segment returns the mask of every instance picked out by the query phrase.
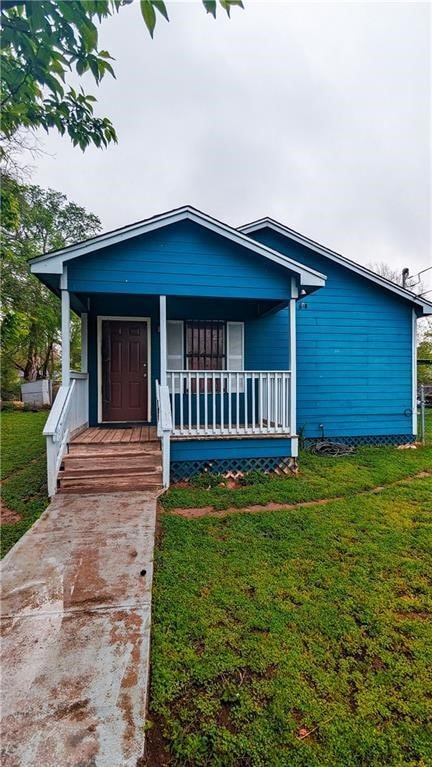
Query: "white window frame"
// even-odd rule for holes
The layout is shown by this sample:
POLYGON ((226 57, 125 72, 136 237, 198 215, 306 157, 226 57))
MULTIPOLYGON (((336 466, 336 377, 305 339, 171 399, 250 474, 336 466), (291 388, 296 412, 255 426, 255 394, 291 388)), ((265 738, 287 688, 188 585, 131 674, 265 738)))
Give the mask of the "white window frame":
MULTIPOLYGON (((241 321, 225 321, 225 327, 224 341, 225 347, 225 361, 226 365, 225 370, 228 372, 243 372, 245 369, 245 323, 241 321), (230 338, 229 327, 233 326, 241 326, 242 330, 241 353, 241 367, 237 370, 232 370, 228 367, 229 361, 232 356, 230 352, 230 338)), ((185 355, 185 337, 184 332, 185 320, 167 320, 167 326, 174 324, 181 325, 182 329, 181 339, 182 337, 181 347, 182 365, 181 370, 187 370, 187 361, 185 355)), ((167 351, 167 358, 166 362, 168 371, 172 370, 168 363, 168 348, 167 351)), ((178 355, 170 355, 174 357, 178 355)), ((203 320, 204 323, 207 320, 203 320)))
POLYGON ((229 327, 234 326, 241 326, 242 331, 241 348, 241 366, 238 372, 241 372, 245 370, 245 362, 244 345, 245 337, 244 326, 244 322, 236 321, 226 321, 226 369, 229 373, 231 369, 228 367, 229 361, 231 357, 230 348, 230 338, 229 327))

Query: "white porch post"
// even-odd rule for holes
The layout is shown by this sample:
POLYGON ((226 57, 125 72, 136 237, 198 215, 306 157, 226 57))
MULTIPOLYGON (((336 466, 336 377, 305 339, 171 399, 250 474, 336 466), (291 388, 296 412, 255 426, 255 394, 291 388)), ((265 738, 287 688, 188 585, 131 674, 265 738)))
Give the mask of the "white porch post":
POLYGON ((165 386, 167 383, 167 336, 166 313, 166 296, 161 295, 160 298, 160 380, 161 386, 165 386))
POLYGON ((81 373, 88 373, 88 313, 82 313, 81 316, 81 373))
POLYGON ((62 275, 60 280, 61 294, 61 328, 62 350, 62 386, 69 386, 70 382, 70 297, 67 284, 67 267, 64 266, 62 275))
POLYGON ((161 295, 160 298, 160 394, 160 405, 161 411, 160 416, 160 426, 162 434, 162 468, 163 484, 164 488, 169 487, 170 481, 170 447, 171 419, 169 397, 167 387, 167 333, 166 310, 166 296, 161 295), (169 425, 165 420, 168 416, 169 425))
MULTIPOLYGON (((296 391, 297 377, 296 344, 296 300, 298 297, 298 290, 295 278, 291 279, 291 297, 289 306, 290 340, 290 367, 291 375, 290 379, 291 383, 290 410, 290 433, 295 436, 297 431, 296 417, 297 397, 296 391)), ((298 457, 298 437, 296 436, 291 441, 292 447, 292 457, 298 457)))

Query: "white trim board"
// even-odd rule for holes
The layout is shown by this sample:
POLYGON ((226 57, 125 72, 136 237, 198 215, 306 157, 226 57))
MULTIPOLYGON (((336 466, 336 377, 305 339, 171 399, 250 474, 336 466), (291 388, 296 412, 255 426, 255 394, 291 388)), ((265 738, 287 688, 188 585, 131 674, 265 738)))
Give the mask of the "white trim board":
POLYGON ((249 234, 264 228, 269 228, 293 241, 298 243, 364 277, 384 288, 389 290, 395 293, 401 297, 410 301, 422 309, 424 315, 432 314, 432 303, 420 297, 373 272, 367 268, 343 256, 312 240, 279 222, 269 217, 263 218, 241 226, 237 229, 245 234, 249 234))
POLYGON ((32 274, 60 274, 63 270, 63 264, 73 259, 96 251, 100 249, 183 220, 190 220, 244 247, 297 274, 302 285, 315 289, 324 286, 326 279, 325 275, 294 260, 287 257, 247 236, 240 231, 221 222, 196 209, 189 206, 185 206, 98 236, 74 245, 38 257, 30 261, 32 274))
POLYGON ((413 308, 412 313, 412 431, 413 435, 417 435, 418 426, 417 409, 417 319, 415 310, 413 308))
POLYGON ((147 326, 147 350, 148 402, 148 419, 143 423, 151 423, 151 391, 152 387, 151 376, 151 317, 145 317, 123 316, 103 315, 97 315, 97 406, 98 424, 119 423, 125 423, 125 421, 103 421, 102 416, 102 321, 115 321, 146 322, 147 326))

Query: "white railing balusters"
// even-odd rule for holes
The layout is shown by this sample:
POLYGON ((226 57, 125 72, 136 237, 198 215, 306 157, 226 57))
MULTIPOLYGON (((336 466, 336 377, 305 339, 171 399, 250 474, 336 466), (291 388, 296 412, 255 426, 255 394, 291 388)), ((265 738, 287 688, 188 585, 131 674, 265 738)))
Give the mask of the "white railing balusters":
POLYGON ((86 427, 88 423, 88 374, 71 372, 69 385, 64 385, 60 387, 44 428, 43 433, 47 440, 47 480, 49 496, 53 496, 57 488, 57 477, 69 441, 73 434, 86 427))
POLYGON ((243 380, 244 402, 244 423, 247 430, 249 430, 249 426, 248 405, 248 400, 247 383, 248 383, 245 377, 245 374, 243 374, 243 380))
POLYGON ((281 402, 282 410, 282 423, 285 423, 286 413, 286 406, 285 395, 286 385, 285 387, 286 380, 284 376, 282 376, 282 382, 281 380, 282 386, 282 395, 281 393, 282 399, 282 404, 281 402))
POLYGON ((212 371, 211 375, 212 389, 212 433, 216 435, 216 402, 215 379, 215 375, 212 371))
POLYGON ((270 429, 271 409, 271 374, 269 374, 267 381, 267 397, 266 402, 267 400, 267 433, 270 433, 270 429))
POLYGON ((207 434, 208 428, 208 378, 204 376, 204 429, 207 434))
POLYGON ((231 435, 232 431, 232 376, 231 372, 228 372, 228 427, 228 431, 231 435))
POLYGON ((220 373, 220 407, 221 411, 220 418, 221 428, 224 428, 225 424, 224 401, 224 383, 225 379, 223 373, 220 373))
POLYGON ((172 417, 173 435, 186 437, 191 436, 243 435, 252 434, 290 434, 290 414, 291 376, 290 371, 189 371, 167 371, 172 417), (186 401, 188 411, 186 421, 184 410, 186 401), (180 396, 178 406, 175 401, 176 395, 180 396))
POLYGON ((252 433, 255 433, 255 379, 255 375, 252 371, 251 378, 251 429, 252 433))
POLYGON ((189 432, 193 431, 192 430, 192 397, 191 374, 187 372, 187 381, 188 403, 188 412, 189 432))
POLYGON ((171 387, 170 389, 173 394, 171 401, 172 415, 172 422, 175 423, 176 421, 176 411, 175 413, 176 407, 175 403, 176 395, 176 383, 175 378, 176 374, 172 372, 171 374, 167 373, 167 380, 171 379, 171 387))
POLYGON ((240 388, 239 373, 236 373, 236 409, 236 433, 238 434, 240 430, 240 395, 239 397, 240 392, 240 388))
MULTIPOLYGON (((169 386, 165 385, 161 385, 156 380, 156 396, 157 418, 157 434, 161 437, 162 459, 162 479, 164 488, 168 487, 170 483, 170 439, 172 431, 172 421, 170 397, 169 386)), ((171 402, 175 395, 175 384, 171 377, 172 393, 171 402)))
MULTIPOLYGON (((185 390, 184 381, 184 377, 183 373, 179 373, 179 393, 180 399, 179 403, 180 417, 180 433, 184 435, 184 400, 183 402, 184 394, 184 388, 185 390)), ((172 422, 175 423, 175 421, 172 422)))
POLYGON ((263 431, 263 384, 262 373, 259 373, 259 412, 260 430, 261 434, 263 431))
POLYGON ((200 379, 198 371, 195 375, 195 382, 196 404, 196 427, 197 431, 200 431, 200 379))

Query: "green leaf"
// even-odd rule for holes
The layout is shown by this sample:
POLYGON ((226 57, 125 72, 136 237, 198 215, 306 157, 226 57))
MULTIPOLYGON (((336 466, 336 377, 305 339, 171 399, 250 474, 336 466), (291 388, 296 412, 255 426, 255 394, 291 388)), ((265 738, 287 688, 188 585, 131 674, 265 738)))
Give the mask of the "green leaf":
POLYGON ((217 5, 216 0, 202 0, 204 6, 207 13, 210 13, 215 19, 216 17, 217 5))
POLYGON ((105 71, 107 71, 112 75, 115 80, 116 78, 115 72, 112 66, 106 61, 99 61, 99 68, 102 69, 104 75, 105 71))
POLYGON ((156 22, 156 18, 155 11, 152 4, 149 0, 140 0, 140 5, 142 16, 152 38, 156 22))
POLYGON ((158 10, 161 15, 163 15, 166 20, 169 21, 169 19, 167 9, 164 1, 162 0, 152 0, 152 3, 154 7, 158 10))
POLYGON ((82 75, 88 68, 88 62, 83 57, 82 59, 78 59, 76 65, 76 70, 79 75, 82 75))
POLYGON ((243 4, 242 0, 219 0, 220 2, 221 7, 225 10, 228 16, 229 18, 230 16, 231 7, 236 5, 243 8, 243 4))
POLYGON ((98 32, 96 27, 88 18, 85 22, 81 27, 80 31, 87 50, 90 51, 94 50, 97 46, 98 36, 98 32))
POLYGON ((96 82, 99 83, 101 79, 102 76, 99 69, 98 63, 96 59, 92 57, 92 58, 89 59, 88 64, 96 82))

